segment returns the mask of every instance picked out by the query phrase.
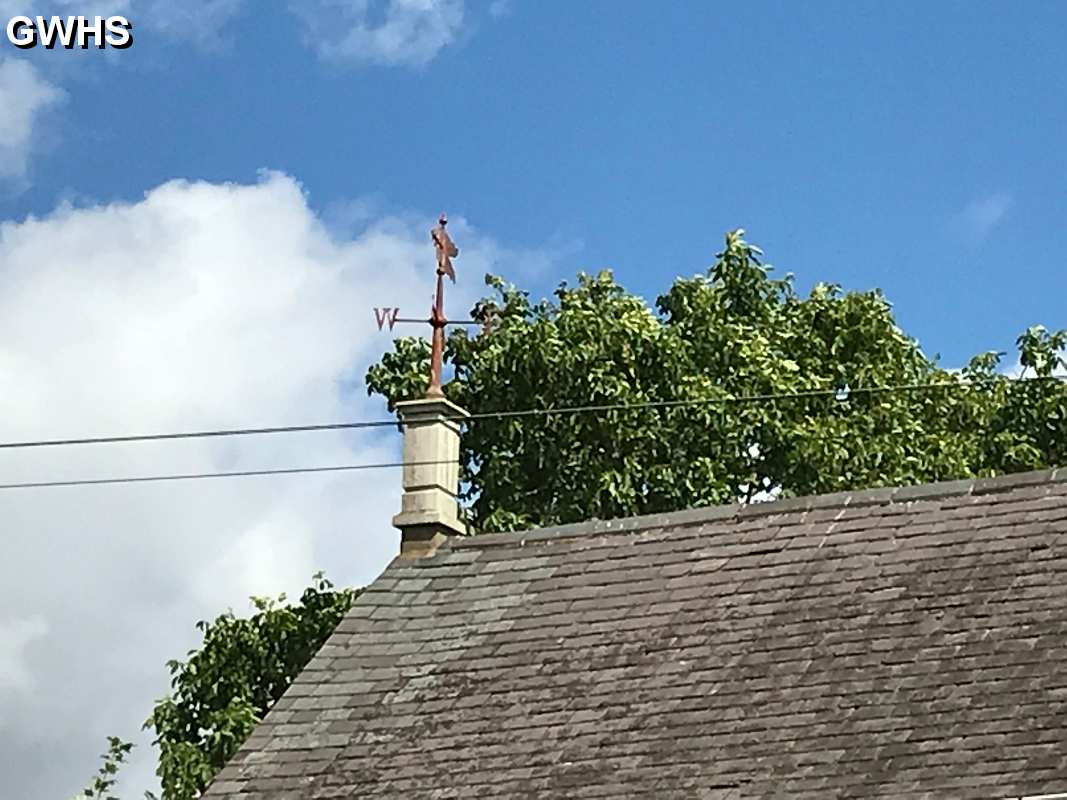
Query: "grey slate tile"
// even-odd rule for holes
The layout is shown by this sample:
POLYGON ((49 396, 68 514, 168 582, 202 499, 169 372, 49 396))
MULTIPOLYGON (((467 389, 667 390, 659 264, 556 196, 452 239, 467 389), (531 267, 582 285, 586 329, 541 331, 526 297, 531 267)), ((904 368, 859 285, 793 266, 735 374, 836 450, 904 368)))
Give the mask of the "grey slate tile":
POLYGON ((205 800, 334 800, 340 798, 709 798, 1001 798, 1067 790, 1067 537, 1067 470, 805 498, 743 508, 732 506, 453 541, 421 563, 398 558, 360 599, 318 655, 206 793, 205 800))

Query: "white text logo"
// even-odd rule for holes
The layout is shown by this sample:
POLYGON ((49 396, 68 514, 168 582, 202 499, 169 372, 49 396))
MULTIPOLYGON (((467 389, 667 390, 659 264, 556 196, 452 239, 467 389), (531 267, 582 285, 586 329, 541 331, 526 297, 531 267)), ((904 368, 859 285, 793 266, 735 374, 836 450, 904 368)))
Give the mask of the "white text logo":
POLYGON ((92 46, 101 49, 108 47, 116 49, 128 49, 133 43, 132 24, 123 16, 100 17, 60 16, 44 17, 15 16, 10 19, 6 28, 7 38, 17 48, 27 50, 40 45, 47 49, 53 49, 58 46, 68 49, 76 47, 87 49, 92 46))

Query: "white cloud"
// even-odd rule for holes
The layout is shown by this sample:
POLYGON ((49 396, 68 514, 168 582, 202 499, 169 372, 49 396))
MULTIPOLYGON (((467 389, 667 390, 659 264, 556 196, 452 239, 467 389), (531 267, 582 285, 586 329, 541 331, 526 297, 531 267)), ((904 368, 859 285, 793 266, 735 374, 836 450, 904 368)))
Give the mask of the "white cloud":
POLYGON ((558 263, 565 261, 572 261, 584 248, 584 242, 580 239, 568 239, 556 235, 535 249, 502 246, 494 244, 488 245, 484 255, 490 258, 492 262, 507 265, 507 269, 504 277, 511 281, 521 284, 539 281, 552 274, 558 263))
POLYGON ((953 218, 953 229, 969 244, 978 244, 985 240, 989 235, 1002 221, 1014 203, 1012 195, 1005 193, 995 193, 972 201, 953 218))
POLYGON ((294 0, 289 8, 305 22, 310 43, 324 59, 329 61, 397 66, 423 66, 432 60, 444 48, 454 42, 459 35, 464 18, 464 0, 314 0, 298 2, 294 0))
POLYGON ((132 0, 134 4, 131 14, 147 26, 176 39, 210 44, 218 40, 224 26, 239 13, 244 4, 243 0, 151 0, 132 0))
POLYGON ((0 15, 5 23, 8 18, 17 15, 34 16, 38 14, 49 16, 66 16, 71 15, 94 16, 109 16, 128 13, 131 7, 131 0, 51 0, 46 4, 29 4, 21 0, 0 0, 0 15))
POLYGON ((32 686, 33 680, 26 663, 26 648, 32 642, 44 636, 47 631, 47 626, 43 618, 38 615, 5 621, 0 620, 0 694, 6 690, 26 690, 32 686))
POLYGON ((11 180, 21 179, 26 175, 35 142, 39 137, 38 126, 42 114, 63 101, 65 96, 63 91, 43 77, 33 65, 24 60, 8 58, 0 61, 0 178, 11 180))
MULTIPOLYGON (((29 54, 37 59, 36 65, 25 59, 0 58, 0 180, 22 182, 27 176, 29 161, 35 150, 35 143, 42 138, 41 115, 63 102, 68 95, 57 83, 67 84, 71 79, 82 76, 87 62, 100 63, 98 51, 75 50, 29 54)), ((47 9, 39 9, 40 13, 61 16, 100 16, 125 15, 133 21, 135 35, 142 28, 158 31, 170 38, 210 45, 217 43, 221 29, 241 8, 244 0, 72 0, 52 0, 47 9)), ((22 0, 0 0, 0 22, 5 23, 11 16, 30 13, 22 0)))
POLYGON ((513 10, 513 0, 493 0, 489 6, 489 13, 492 18, 499 19, 508 16, 513 10))
MULTIPOLYGON (((1017 355, 1014 362, 1011 366, 1003 367, 999 372, 1013 379, 1028 378, 1033 378, 1035 374, 1032 368, 1028 369, 1023 367, 1020 359, 1017 355)), ((1062 378, 1067 378, 1067 368, 1062 363, 1054 368, 1053 375, 1062 378)), ((1059 355, 1063 361, 1067 361, 1067 350, 1059 355)))
MULTIPOLYGON (((365 398, 364 370, 390 343, 374 324, 372 306, 397 305, 413 314, 428 307, 435 265, 428 232, 437 209, 416 220, 399 216, 366 224, 358 236, 335 236, 319 221, 293 179, 271 173, 254 185, 166 183, 132 204, 60 209, 43 218, 0 224, 0 441, 381 418, 385 408, 365 398)), ((359 585, 374 578, 398 548, 390 518, 399 506, 399 472, 382 471, 59 489, 0 491, 4 554, 0 562, 0 683, 0 751, 5 755, 4 796, 41 800, 72 795, 96 769, 106 734, 132 737, 168 683, 163 663, 196 643, 195 621, 231 607, 245 611, 247 595, 297 592, 320 567, 341 584, 359 585)), ((396 429, 0 452, 0 482, 369 462, 398 458, 396 429)), ((481 270, 501 270, 494 254, 507 250, 478 235, 456 215, 460 284, 449 292, 449 308, 457 318, 481 289, 481 270)), ((124 785, 130 797, 153 785, 154 753, 140 746, 124 785)))

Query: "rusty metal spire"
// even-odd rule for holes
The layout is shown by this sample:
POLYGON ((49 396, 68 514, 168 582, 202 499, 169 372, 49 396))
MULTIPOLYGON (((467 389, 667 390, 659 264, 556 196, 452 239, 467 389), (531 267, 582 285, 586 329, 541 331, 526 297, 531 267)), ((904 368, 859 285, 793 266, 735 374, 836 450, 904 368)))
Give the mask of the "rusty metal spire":
POLYGON ((444 330, 448 323, 444 313, 444 276, 447 275, 455 284, 456 276, 450 259, 458 256, 459 252, 446 230, 448 220, 446 214, 442 213, 439 218, 437 227, 431 231, 431 238, 435 246, 437 261, 437 287, 434 305, 431 312, 430 322, 432 329, 430 380, 426 397, 431 398, 444 397, 441 382, 442 376, 444 341, 444 330))
POLYGON ((430 377, 426 398, 440 398, 444 396, 442 388, 442 377, 445 328, 449 325, 475 325, 484 324, 473 320, 448 321, 444 312, 444 279, 446 275, 455 283, 456 275, 451 260, 460 253, 447 232, 447 215, 442 213, 439 218, 437 227, 431 230, 431 238, 435 247, 437 259, 437 287, 429 319, 420 319, 400 317, 400 309, 396 307, 374 307, 374 313, 379 332, 387 326, 391 332, 396 323, 414 323, 429 324, 432 328, 430 377))

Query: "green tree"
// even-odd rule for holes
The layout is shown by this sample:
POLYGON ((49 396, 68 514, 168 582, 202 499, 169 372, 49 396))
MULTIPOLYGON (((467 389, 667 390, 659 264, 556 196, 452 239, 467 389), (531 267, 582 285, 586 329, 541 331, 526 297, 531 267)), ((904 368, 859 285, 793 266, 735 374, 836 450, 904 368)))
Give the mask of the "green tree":
MULTIPOLYGON (((117 737, 108 737, 108 750, 101 757, 101 766, 88 787, 71 800, 120 800, 112 793, 117 780, 117 774, 121 766, 126 760, 133 747, 132 743, 124 741, 117 737)), ((147 792, 145 797, 152 797, 147 792)))
MULTIPOLYGON (((1014 382, 997 372, 1004 354, 983 353, 961 371, 944 370, 896 325, 889 302, 878 291, 844 293, 838 286, 819 284, 804 298, 795 293, 791 275, 777 280, 739 229, 726 235, 726 246, 706 275, 677 279, 653 308, 618 285, 607 271, 559 287, 553 299, 532 303, 527 294, 491 275, 486 280, 496 293, 476 304, 471 315, 488 326, 481 333, 451 332, 445 351, 455 370, 445 395, 475 414, 536 408, 556 409, 589 405, 634 406, 588 413, 476 419, 464 431, 461 454, 466 512, 475 530, 496 531, 673 510, 753 498, 766 491, 798 495, 993 474, 1064 463, 1067 434, 1067 388, 1057 381, 1014 382)), ((424 339, 403 338, 367 373, 368 390, 395 402, 423 395, 430 351, 424 339)), ((1060 367, 1067 334, 1033 327, 1018 339, 1021 362, 1031 377, 1048 378, 1060 367)))
POLYGON ((154 729, 159 755, 158 771, 164 800, 189 800, 198 796, 229 759, 329 636, 359 594, 359 590, 337 589, 319 573, 296 604, 286 605, 284 594, 275 599, 251 598, 256 613, 243 619, 228 611, 211 622, 201 621, 196 625, 203 633, 203 645, 189 653, 186 661, 169 661, 173 693, 158 702, 144 727, 154 729))
MULTIPOLYGON (((805 297, 797 296, 790 276, 774 280, 759 251, 734 230, 707 275, 677 279, 653 308, 615 283, 610 272, 579 276, 576 286, 561 285, 552 299, 532 303, 527 294, 491 275, 486 279, 494 294, 476 304, 471 315, 487 325, 474 337, 459 329, 449 336, 446 350, 455 374, 445 388, 447 396, 473 413, 586 406, 632 406, 601 411, 477 419, 464 430, 461 455, 466 512, 476 530, 493 531, 663 511, 749 499, 767 491, 798 495, 1001 473, 1067 463, 1067 385, 1054 380, 1014 381, 999 372, 1005 353, 981 353, 959 372, 943 369, 896 325, 889 303, 878 291, 845 293, 837 286, 819 284, 805 297)), ((256 615, 242 620, 227 612, 212 623, 200 622, 204 643, 183 662, 170 662, 174 694, 158 703, 147 724, 155 729, 164 800, 191 800, 206 786, 329 635, 357 594, 317 578, 296 607, 255 598, 256 615)), ((424 395, 430 346, 421 338, 406 337, 368 371, 367 388, 394 403, 424 395)), ((1027 377, 1048 379, 1062 366, 1067 334, 1036 326, 1018 338, 1019 361, 1027 377)))

